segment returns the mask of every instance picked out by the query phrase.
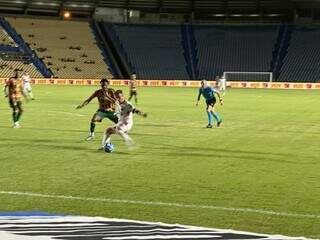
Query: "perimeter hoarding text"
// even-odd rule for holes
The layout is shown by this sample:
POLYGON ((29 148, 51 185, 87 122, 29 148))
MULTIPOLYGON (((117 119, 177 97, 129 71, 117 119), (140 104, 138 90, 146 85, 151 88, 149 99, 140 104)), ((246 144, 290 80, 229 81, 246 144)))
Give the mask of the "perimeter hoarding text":
MULTIPOLYGON (((282 82, 246 82, 230 81, 226 84, 231 88, 240 88, 263 89, 316 89, 320 90, 320 83, 304 83, 282 82)), ((194 80, 195 81, 185 80, 136 80, 138 86, 163 87, 200 87, 200 81, 194 80)), ((33 79, 31 82, 32 84, 53 85, 99 85, 101 79, 33 79)), ((110 85, 115 86, 125 86, 129 84, 129 80, 115 79, 110 79, 110 85)), ((0 81, 4 85, 6 78, 1 78, 0 81)), ((210 85, 214 86, 216 82, 212 81, 209 81, 210 85)))

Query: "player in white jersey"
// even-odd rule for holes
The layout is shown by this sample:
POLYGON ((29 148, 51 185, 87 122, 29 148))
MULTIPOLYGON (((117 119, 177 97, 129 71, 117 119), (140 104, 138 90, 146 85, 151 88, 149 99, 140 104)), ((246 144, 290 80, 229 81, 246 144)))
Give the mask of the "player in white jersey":
POLYGON ((107 128, 104 134, 102 142, 102 150, 106 144, 110 143, 111 135, 114 134, 119 134, 123 139, 127 145, 131 145, 134 143, 128 134, 128 133, 131 129, 133 124, 133 113, 145 117, 147 117, 147 113, 143 113, 143 112, 135 108, 130 102, 126 101, 123 93, 122 90, 117 90, 115 93, 115 99, 117 100, 118 110, 118 116, 119 120, 117 124, 113 127, 111 127, 107 128))
POLYGON ((223 75, 222 77, 218 78, 217 87, 222 96, 225 96, 226 88, 226 79, 223 75))
POLYGON ((21 78, 22 78, 23 84, 23 89, 24 91, 31 100, 35 100, 34 99, 31 86, 31 79, 27 71, 25 71, 21 78))

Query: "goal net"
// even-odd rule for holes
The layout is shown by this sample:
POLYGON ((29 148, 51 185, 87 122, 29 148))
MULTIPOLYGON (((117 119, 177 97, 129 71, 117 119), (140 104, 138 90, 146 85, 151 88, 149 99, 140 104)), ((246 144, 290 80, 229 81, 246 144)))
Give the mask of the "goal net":
POLYGON ((224 78, 228 81, 235 81, 262 82, 272 82, 273 78, 273 73, 271 72, 224 72, 223 74, 224 78))

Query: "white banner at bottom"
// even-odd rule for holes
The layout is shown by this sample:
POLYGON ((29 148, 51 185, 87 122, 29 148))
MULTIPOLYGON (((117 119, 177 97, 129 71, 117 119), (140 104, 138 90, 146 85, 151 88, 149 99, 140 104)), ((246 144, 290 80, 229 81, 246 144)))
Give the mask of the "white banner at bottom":
POLYGON ((303 239, 307 238, 299 237, 294 238, 277 235, 269 235, 230 230, 197 227, 174 224, 166 224, 160 223, 135 221, 119 219, 96 217, 64 216, 0 216, 0 239, 5 240, 81 240, 137 240, 166 239, 170 240, 179 239, 193 239, 197 240, 220 239, 264 239, 266 240, 303 239))

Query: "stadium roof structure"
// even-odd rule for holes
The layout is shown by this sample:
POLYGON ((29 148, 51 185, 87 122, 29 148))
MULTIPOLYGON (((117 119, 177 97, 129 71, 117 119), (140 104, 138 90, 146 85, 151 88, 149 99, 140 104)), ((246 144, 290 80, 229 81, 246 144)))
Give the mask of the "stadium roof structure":
POLYGON ((42 13, 54 16, 59 16, 64 11, 70 11, 88 16, 92 16, 97 7, 120 8, 138 10, 145 12, 168 13, 193 13, 230 14, 239 14, 243 13, 250 14, 291 14, 295 9, 312 8, 320 8, 320 0, 0 0, 0 11, 3 13, 18 13, 23 14, 42 13))

